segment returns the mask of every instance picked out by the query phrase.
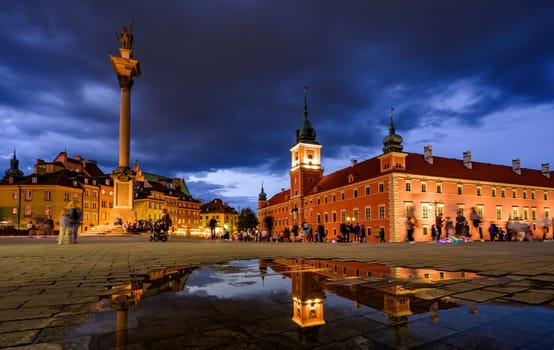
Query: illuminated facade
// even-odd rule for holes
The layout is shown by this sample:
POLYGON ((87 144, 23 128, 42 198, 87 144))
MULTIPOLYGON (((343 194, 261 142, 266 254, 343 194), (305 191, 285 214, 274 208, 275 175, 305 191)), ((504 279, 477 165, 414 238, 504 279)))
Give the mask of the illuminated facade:
MULTIPOLYGON (((50 216, 55 222, 54 230, 59 230, 59 219, 69 201, 75 200, 83 210, 82 233, 100 225, 109 224, 114 204, 113 176, 104 174, 93 160, 86 160, 80 156, 68 157, 66 152, 61 152, 51 163, 37 158, 33 174, 25 176, 19 169, 15 153, 8 169, 0 183, 0 220, 4 225, 18 229, 25 229, 29 220, 39 227, 50 216)), ((198 230, 199 224, 200 201, 192 198, 183 179, 170 178, 149 174, 145 176, 136 163, 135 170, 138 174, 134 183, 134 205, 137 209, 137 219, 142 220, 161 218, 163 208, 169 209, 175 229, 190 227, 198 230)))
MULTIPOLYGON (((431 241, 431 229, 437 215, 454 220, 459 211, 469 220, 471 208, 475 208, 482 220, 479 228, 485 239, 488 239, 488 229, 492 221, 503 228, 509 220, 516 219, 529 224, 538 239, 543 237, 543 229, 547 232, 547 238, 552 238, 552 221, 551 211, 554 206, 554 181, 548 163, 543 164, 540 170, 522 168, 519 158, 512 161, 512 167, 472 161, 470 151, 464 152, 462 160, 433 156, 431 146, 425 146, 423 154, 403 152, 402 137, 396 134, 391 110, 389 133, 383 140, 383 154, 360 162, 353 160, 349 166, 327 175, 323 175, 321 159, 321 145, 315 141, 316 133, 307 118, 307 108, 305 107, 303 124, 296 131, 296 143, 291 149, 290 189, 285 189, 269 198, 262 188, 258 201, 258 219, 262 224, 267 216, 272 216, 277 234, 306 222, 313 226, 324 225, 328 241, 339 236, 341 224, 364 224, 369 242, 379 242, 379 230, 384 229, 386 242, 403 242, 406 238, 406 221, 411 212, 419 222, 413 235, 416 241, 431 241), (545 229, 539 222, 547 222, 545 229)), ((472 239, 480 239, 478 230, 472 233, 472 239)))
POLYGON ((222 233, 226 231, 233 233, 238 230, 238 212, 233 208, 229 206, 220 199, 216 198, 200 207, 200 228, 205 232, 209 232, 209 223, 211 219, 217 220, 216 233, 222 233))

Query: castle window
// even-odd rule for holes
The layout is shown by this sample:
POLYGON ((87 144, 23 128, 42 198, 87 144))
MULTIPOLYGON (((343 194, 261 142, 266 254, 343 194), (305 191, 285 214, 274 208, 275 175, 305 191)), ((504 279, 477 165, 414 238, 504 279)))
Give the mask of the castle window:
POLYGON ((365 189, 365 193, 366 197, 368 195, 370 195, 370 186, 366 186, 365 189))
POLYGON ((343 192, 341 192, 341 200, 345 200, 345 193, 343 192))
POLYGON ((47 201, 53 200, 52 199, 52 192, 50 191, 45 191, 44 194, 44 200, 47 201))
POLYGON ((336 196, 334 193, 332 196, 332 202, 336 202, 336 196))
POLYGON ((544 200, 548 200, 548 193, 546 192, 544 192, 544 200))
POLYGON ((410 181, 406 181, 405 184, 405 190, 406 192, 410 192, 411 190, 411 183, 410 181))
POLYGON ((384 183, 379 183, 378 186, 379 192, 382 193, 384 192, 384 183))
POLYGON ((355 189, 353 191, 353 198, 357 198, 358 196, 358 191, 359 190, 355 189))
POLYGON ((501 197, 504 198, 506 197, 505 189, 501 189, 501 197))
POLYGON ((457 187, 457 193, 458 195, 462 195, 463 193, 463 188, 461 184, 458 184, 457 187))
POLYGON ((427 184, 424 182, 422 182, 421 185, 421 192, 427 192, 427 184))
POLYGON ((32 191, 30 190, 26 190, 25 193, 25 200, 29 201, 32 200, 32 191))
POLYGON ((371 209, 370 207, 366 207, 365 210, 365 220, 370 220, 371 218, 371 209))
POLYGON ((517 190, 513 189, 515 190, 512 190, 512 198, 515 198, 513 199, 517 198, 517 190))
POLYGON ((482 190, 481 186, 477 186, 476 192, 477 190, 477 196, 481 196, 482 194, 482 190))
POLYGON ((437 183, 436 186, 436 193, 442 193, 442 185, 441 183, 437 183))
POLYGON ((384 205, 380 205, 379 208, 379 219, 385 219, 385 207, 384 205))
POLYGON ((535 197, 535 191, 531 191, 531 199, 533 199, 534 201, 535 197))
POLYGON ((492 188, 491 191, 491 195, 492 197, 496 197, 496 188, 492 188))

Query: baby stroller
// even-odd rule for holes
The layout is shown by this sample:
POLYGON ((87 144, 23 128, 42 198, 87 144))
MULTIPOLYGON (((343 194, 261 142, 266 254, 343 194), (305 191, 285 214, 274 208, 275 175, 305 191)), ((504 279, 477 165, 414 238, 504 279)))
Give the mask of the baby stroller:
POLYGON ((167 230, 164 225, 162 221, 163 220, 159 220, 154 223, 151 236, 149 241, 167 241, 168 237, 167 230))

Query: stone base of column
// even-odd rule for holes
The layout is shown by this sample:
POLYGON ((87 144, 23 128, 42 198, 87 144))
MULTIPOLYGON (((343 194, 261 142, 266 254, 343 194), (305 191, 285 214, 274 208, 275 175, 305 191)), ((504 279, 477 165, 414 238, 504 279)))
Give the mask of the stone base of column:
POLYGON ((136 214, 133 208, 114 208, 110 210, 110 215, 109 222, 112 224, 118 223, 121 219, 121 223, 132 223, 136 222, 136 214))

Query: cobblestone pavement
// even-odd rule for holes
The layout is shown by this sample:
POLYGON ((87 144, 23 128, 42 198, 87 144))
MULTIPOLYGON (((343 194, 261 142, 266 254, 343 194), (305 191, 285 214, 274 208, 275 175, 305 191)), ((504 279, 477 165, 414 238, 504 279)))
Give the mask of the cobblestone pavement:
MULTIPOLYGON (((176 238, 166 242, 150 242, 147 236, 111 237, 82 237, 77 245, 57 245, 54 237, 33 238, 25 237, 0 237, 0 348, 51 349, 61 349, 65 347, 55 340, 68 327, 82 323, 98 306, 99 294, 104 286, 109 284, 128 283, 130 273, 144 273, 163 267, 256 258, 310 258, 352 260, 413 268, 429 268, 447 271, 472 271, 484 276, 498 277, 503 276, 544 282, 545 288, 538 290, 525 288, 513 289, 510 295, 513 300, 531 305, 547 305, 554 308, 554 242, 482 242, 451 244, 407 243, 332 244, 308 243, 246 243, 219 241, 214 242, 176 238)), ((472 293, 477 301, 483 297, 483 291, 473 289, 472 293)))

